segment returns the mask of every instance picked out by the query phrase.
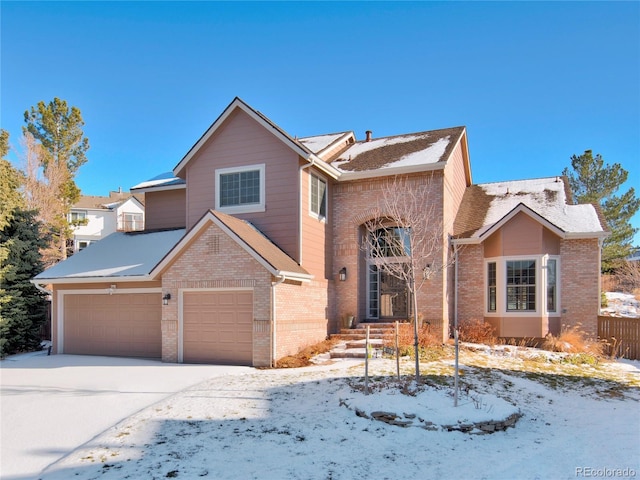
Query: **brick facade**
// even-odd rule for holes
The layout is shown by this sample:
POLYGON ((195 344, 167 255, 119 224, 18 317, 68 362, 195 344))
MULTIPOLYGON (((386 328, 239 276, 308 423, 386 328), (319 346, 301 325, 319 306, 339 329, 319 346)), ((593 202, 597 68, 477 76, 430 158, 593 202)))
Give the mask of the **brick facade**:
POLYGON ((597 317, 600 307, 600 247, 597 239, 566 239, 561 241, 560 251, 561 257, 560 290, 562 314, 561 325, 567 327, 579 326, 584 332, 593 337, 597 337, 597 317))
MULTIPOLYGON (((347 268, 347 279, 343 282, 335 282, 335 316, 331 320, 331 326, 340 325, 342 319, 348 315, 354 315, 358 321, 365 320, 367 316, 366 299, 366 266, 365 255, 362 248, 363 224, 378 214, 377 207, 383 191, 384 185, 393 180, 388 178, 376 178, 341 183, 334 186, 332 202, 334 206, 333 215, 334 249, 333 265, 335 277, 343 266, 347 268)), ((449 299, 452 293, 448 291, 450 269, 440 267, 448 262, 446 248, 442 257, 433 262, 438 265, 436 274, 424 284, 418 293, 418 312, 424 321, 428 321, 444 341, 448 336, 449 310, 449 299)), ((430 201, 435 215, 441 218, 434 218, 434 228, 442 229, 443 193, 441 171, 433 174, 417 174, 409 177, 409 184, 422 184, 431 182, 430 201)))

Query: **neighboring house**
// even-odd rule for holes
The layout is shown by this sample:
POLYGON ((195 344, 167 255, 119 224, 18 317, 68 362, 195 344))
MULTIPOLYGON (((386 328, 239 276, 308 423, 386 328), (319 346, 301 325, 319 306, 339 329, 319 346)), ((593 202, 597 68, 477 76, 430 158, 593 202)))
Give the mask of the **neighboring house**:
POLYGON ((120 191, 116 192, 110 192, 109 196, 81 196, 79 200, 71 209, 68 219, 72 226, 73 234, 73 253, 77 252, 85 248, 89 245, 117 231, 137 231, 144 230, 144 222, 145 210, 143 202, 144 197, 141 193, 136 196, 120 191))
POLYGON ((440 233, 450 244, 435 261, 443 266, 458 257, 456 268, 442 268, 419 292, 420 315, 443 340, 448 339, 456 313, 460 321, 483 320, 494 325, 502 337, 539 337, 559 332, 561 325, 581 325, 593 334, 599 307, 600 247, 608 232, 596 206, 571 204, 567 183, 560 177, 479 185, 472 185, 466 128, 460 127, 374 139, 368 131, 365 140, 357 141, 353 131, 297 139, 236 97, 171 172, 135 186, 131 191, 145 194, 146 224, 145 232, 116 233, 35 277, 34 282, 53 288, 53 352, 155 357, 171 362, 227 363, 264 366, 338 331, 344 316, 355 315, 358 321, 406 320, 411 311, 403 284, 385 275, 361 247, 365 222, 373 217, 383 186, 399 175, 416 184, 428 182, 435 186, 430 203, 437 213, 433 224, 446 226, 440 233))

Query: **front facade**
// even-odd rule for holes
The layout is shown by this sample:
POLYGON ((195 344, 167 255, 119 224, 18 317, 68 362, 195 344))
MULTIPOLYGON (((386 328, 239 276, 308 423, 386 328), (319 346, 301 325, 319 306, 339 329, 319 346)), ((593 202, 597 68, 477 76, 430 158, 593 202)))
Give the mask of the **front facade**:
MULTIPOLYGON (((443 246, 432 261, 441 266, 418 293, 418 313, 445 341, 456 314, 460 321, 481 319, 492 324, 502 337, 540 337, 559 331, 560 325, 595 322, 598 311, 599 249, 606 230, 593 205, 571 206, 565 184, 554 177, 533 182, 507 182, 502 185, 472 185, 466 131, 461 127, 375 139, 367 132, 366 140, 358 141, 352 131, 296 139, 236 97, 172 171, 133 187, 133 193, 145 193, 145 231, 115 234, 35 277, 34 282, 51 287, 54 293, 54 352, 157 357, 169 362, 220 363, 266 366, 338 331, 348 315, 361 321, 409 320, 415 312, 403 281, 387 273, 376 258, 362 248, 367 222, 380 213, 381 192, 400 177, 408 190, 431 186, 425 202, 443 246)), ((401 239, 406 225, 391 228, 401 239)))

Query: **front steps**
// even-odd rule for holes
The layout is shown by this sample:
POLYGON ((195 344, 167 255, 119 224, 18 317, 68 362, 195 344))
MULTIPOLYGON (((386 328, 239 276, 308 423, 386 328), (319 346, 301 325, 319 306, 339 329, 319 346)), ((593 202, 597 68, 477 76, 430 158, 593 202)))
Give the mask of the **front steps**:
POLYGON ((394 335, 395 327, 395 323, 360 323, 355 328, 347 329, 341 329, 339 334, 334 334, 330 337, 342 340, 330 353, 330 358, 366 358, 366 327, 369 326, 369 342, 372 353, 377 350, 381 350, 386 340, 392 340, 394 335))

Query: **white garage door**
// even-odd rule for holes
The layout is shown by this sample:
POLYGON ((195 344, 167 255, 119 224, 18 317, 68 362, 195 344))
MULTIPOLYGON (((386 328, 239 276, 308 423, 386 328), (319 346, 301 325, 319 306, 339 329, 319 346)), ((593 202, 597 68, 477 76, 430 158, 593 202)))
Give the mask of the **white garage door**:
POLYGON ((161 331, 162 302, 160 293, 146 293, 142 294, 64 294, 64 353, 75 354, 156 358, 161 357, 162 340, 161 331))
POLYGON ((252 337, 253 313, 253 291, 198 291, 183 293, 183 362, 188 363, 200 363, 246 365, 252 365, 253 343, 252 337))

